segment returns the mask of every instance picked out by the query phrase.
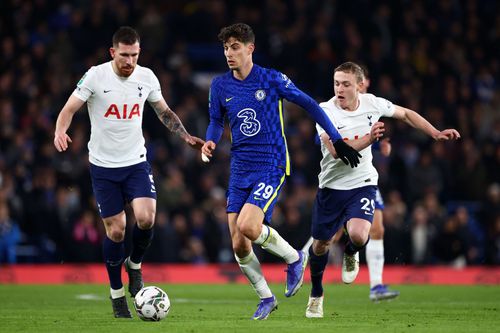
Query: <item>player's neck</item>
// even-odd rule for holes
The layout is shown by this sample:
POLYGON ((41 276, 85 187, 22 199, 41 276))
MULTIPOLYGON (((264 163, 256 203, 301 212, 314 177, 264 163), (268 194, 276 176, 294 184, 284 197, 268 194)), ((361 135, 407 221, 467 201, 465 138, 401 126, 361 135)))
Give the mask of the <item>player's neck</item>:
POLYGON ((355 111, 357 110, 360 104, 360 101, 358 97, 355 102, 354 102, 350 105, 345 106, 347 107, 341 107, 337 99, 335 102, 336 106, 346 111, 351 111, 349 112, 355 111))
POLYGON ((250 73, 253 67, 253 63, 251 60, 250 62, 244 65, 237 69, 233 70, 233 76, 237 79, 242 81, 246 79, 250 73))

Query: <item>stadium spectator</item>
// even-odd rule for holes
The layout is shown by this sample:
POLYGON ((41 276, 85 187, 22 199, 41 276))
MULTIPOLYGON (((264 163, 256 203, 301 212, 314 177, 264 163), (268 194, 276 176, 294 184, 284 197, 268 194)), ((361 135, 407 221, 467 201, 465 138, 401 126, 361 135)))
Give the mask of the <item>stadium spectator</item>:
MULTIPOLYGON (((203 135, 208 121, 205 110, 209 83, 212 76, 225 70, 226 64, 221 58, 220 44, 213 42, 213 34, 236 17, 242 21, 253 22, 261 38, 254 54, 261 64, 279 69, 298 82, 318 100, 328 99, 331 87, 319 78, 329 75, 333 67, 325 68, 325 59, 335 59, 335 63, 351 59, 369 66, 371 73, 371 91, 382 97, 381 90, 396 96, 394 101, 420 111, 428 118, 459 129, 464 138, 470 138, 472 147, 477 153, 478 164, 486 169, 486 180, 479 194, 468 195, 458 184, 470 186, 467 171, 474 179, 476 171, 468 168, 458 180, 457 171, 468 157, 460 155, 466 140, 456 145, 434 144, 408 133, 407 126, 386 122, 386 134, 392 138, 393 152, 387 161, 374 160, 381 175, 379 184, 388 202, 393 191, 399 192, 409 213, 417 203, 408 196, 408 167, 401 162, 414 160, 424 151, 432 150, 432 161, 438 168, 444 186, 438 198, 440 205, 446 206, 449 201, 467 197, 467 203, 487 205, 484 189, 500 181, 499 65, 500 39, 497 16, 499 4, 494 1, 453 2, 454 12, 462 14, 444 16, 448 25, 436 23, 436 18, 424 13, 435 12, 436 2, 381 3, 377 2, 260 1, 254 2, 215 1, 203 4, 204 9, 195 15, 201 2, 172 0, 167 3, 141 5, 126 1, 96 2, 91 6, 81 2, 37 1, 33 0, 17 1, 7 0, 0 3, 0 171, 8 188, 7 201, 12 215, 26 236, 22 242, 28 247, 35 248, 35 240, 27 233, 33 224, 29 210, 32 203, 31 192, 40 190, 34 184, 35 171, 48 156, 56 175, 56 189, 68 186, 79 189, 83 206, 94 207, 85 143, 74 153, 48 155, 40 153, 45 143, 52 141, 53 121, 83 72, 96 63, 106 61, 107 38, 101 38, 125 22, 138 27, 143 37, 142 64, 154 69, 161 83, 163 96, 176 111, 182 104, 191 105, 185 116, 203 125, 192 126, 191 120, 181 121, 198 136, 203 135), (185 82, 186 72, 192 73, 188 91, 183 91, 174 83, 185 82), (392 80, 380 79, 383 72, 392 80), (186 64, 181 76, 180 64, 186 64), (364 9, 360 15, 360 3, 364 9)), ((181 148, 182 142, 165 137, 163 126, 152 112, 145 112, 143 123, 149 160, 154 169, 157 186, 161 184, 171 168, 181 168, 187 189, 195 189, 190 207, 205 205, 211 187, 225 188, 228 177, 229 133, 224 132, 225 143, 218 146, 218 157, 207 166, 202 166, 198 155, 181 148)), ((309 191, 315 191, 318 156, 316 149, 310 149, 311 136, 289 144, 291 158, 307 155, 306 169, 294 160, 294 171, 282 198, 296 193, 294 175, 300 175, 309 191)), ((28 256, 19 252, 20 260, 33 262, 71 260, 64 249, 45 234, 42 246, 28 256)), ((395 228, 388 219, 394 209, 386 202, 386 263, 412 263, 410 258, 399 255, 397 232, 405 231, 405 226, 395 228)), ((88 140, 89 127, 87 114, 76 113, 72 126, 73 150, 80 130, 84 134, 83 144, 88 140)), ((287 105, 286 128, 291 135, 299 123, 309 124, 304 113, 287 105)), ((500 256, 500 252, 492 243, 495 234, 487 227, 488 246, 486 256, 488 264, 500 256)), ((232 248, 225 243, 220 248, 217 261, 234 261, 226 252, 232 248)), ((299 211, 302 221, 308 221, 312 200, 307 199, 307 208, 299 211)), ((484 220, 473 213, 480 223, 494 224, 494 219, 484 220)), ((207 219, 214 217, 212 209, 205 209, 207 219)), ((406 212, 406 232, 411 215, 406 212)), ((228 232, 222 223, 220 233, 228 232)))
POLYGON ((20 229, 16 222, 10 218, 9 212, 9 208, 5 202, 0 201, 0 264, 5 263, 11 264, 16 263, 16 245, 20 242, 21 234, 20 229))
POLYGON ((85 209, 81 214, 74 224, 71 232, 72 238, 71 237, 72 243, 67 249, 72 253, 71 260, 77 262, 97 262, 102 260, 101 252, 102 236, 102 231, 98 226, 98 216, 90 209, 85 209))

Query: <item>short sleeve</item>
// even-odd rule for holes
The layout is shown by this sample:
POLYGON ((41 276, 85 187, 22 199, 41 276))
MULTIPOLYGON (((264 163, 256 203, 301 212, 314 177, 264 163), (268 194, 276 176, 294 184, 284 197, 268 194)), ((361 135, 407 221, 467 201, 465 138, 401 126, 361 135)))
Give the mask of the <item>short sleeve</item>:
POLYGON ((161 91, 161 87, 158 79, 155 74, 151 71, 150 72, 151 86, 151 90, 146 101, 154 103, 162 99, 163 97, 161 91))
POLYGON ((73 92, 73 95, 86 102, 95 91, 96 77, 96 68, 97 67, 93 66, 84 74, 82 78, 78 81, 77 86, 73 92))
POLYGON ((390 101, 386 99, 379 97, 374 96, 372 95, 373 102, 377 110, 379 110, 381 114, 381 117, 391 117, 393 116, 395 111, 395 107, 393 103, 390 101))

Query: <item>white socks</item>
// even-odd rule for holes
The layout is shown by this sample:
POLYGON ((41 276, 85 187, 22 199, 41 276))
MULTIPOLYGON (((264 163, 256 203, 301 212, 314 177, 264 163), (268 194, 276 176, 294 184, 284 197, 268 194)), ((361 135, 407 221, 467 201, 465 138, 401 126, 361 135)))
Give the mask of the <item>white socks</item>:
POLYGON ((369 270, 370 282, 370 287, 372 288, 377 285, 382 283, 382 277, 384 262, 384 250, 383 239, 371 239, 366 246, 366 259, 368 266, 369 270))
POLYGON ((120 298, 121 297, 125 296, 125 291, 124 287, 120 288, 121 289, 115 290, 110 288, 110 294, 112 299, 120 298))
POLYGON ((267 225, 262 225, 262 229, 261 233, 257 239, 253 243, 261 246, 266 251, 279 257, 284 259, 287 264, 290 264, 299 260, 299 256, 297 251, 286 241, 282 238, 276 230, 272 228, 267 225))
POLYGON ((128 266, 132 269, 136 270, 141 269, 141 264, 143 263, 135 263, 131 261, 130 257, 129 256, 126 260, 128 261, 128 266))
POLYGON ((258 295, 261 299, 271 297, 272 293, 262 273, 260 263, 258 259, 252 250, 249 255, 243 258, 239 258, 235 253, 235 258, 240 267, 241 270, 247 278, 258 295))

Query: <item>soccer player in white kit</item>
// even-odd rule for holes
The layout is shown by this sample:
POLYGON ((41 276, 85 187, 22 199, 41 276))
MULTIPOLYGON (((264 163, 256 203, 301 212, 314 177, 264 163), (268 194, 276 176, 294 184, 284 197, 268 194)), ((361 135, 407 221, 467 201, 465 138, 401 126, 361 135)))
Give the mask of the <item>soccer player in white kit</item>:
POLYGON ((347 62, 334 69, 334 97, 328 101, 320 104, 332 122, 349 145, 361 152, 360 164, 356 169, 346 168, 335 155, 335 150, 328 136, 318 124, 317 129, 322 143, 321 147, 323 156, 319 178, 319 187, 315 201, 312 216, 312 231, 313 243, 309 250, 312 289, 306 310, 306 318, 323 318, 323 293, 322 278, 328 259, 328 250, 335 234, 342 226, 346 229, 348 240, 344 252, 342 271, 342 281, 348 284, 354 282, 359 270, 359 252, 367 244, 375 207, 375 200, 378 178, 378 174, 372 163, 371 144, 383 136, 384 124, 378 121, 380 117, 391 117, 402 120, 413 127, 421 130, 436 140, 447 140, 458 139, 461 135, 454 129, 438 130, 420 115, 409 109, 396 105, 385 99, 369 94, 361 94, 363 71, 360 66, 352 62, 347 62))
POLYGON ((156 192, 151 168, 146 159, 145 141, 142 131, 142 124, 145 101, 148 101, 162 123, 171 131, 175 133, 193 148, 200 149, 204 143, 202 139, 189 135, 177 115, 171 110, 162 96, 159 81, 150 69, 137 64, 140 51, 140 38, 137 32, 130 27, 121 27, 114 34, 110 51, 111 61, 90 68, 78 83, 76 88, 62 109, 57 119, 54 142, 56 149, 61 152, 66 150, 71 140, 67 133, 74 114, 87 102, 91 126, 90 140, 88 144, 90 167, 93 190, 106 232, 106 236, 103 242, 103 253, 110 282, 110 291, 114 316, 118 318, 131 318, 121 277, 121 269, 124 262, 129 278, 129 291, 132 297, 143 287, 141 264, 144 255, 152 239, 156 208, 156 192), (126 225, 126 217, 124 209, 126 203, 130 203, 136 220, 133 231, 132 240, 133 245, 129 258, 125 254, 124 240, 126 225))

